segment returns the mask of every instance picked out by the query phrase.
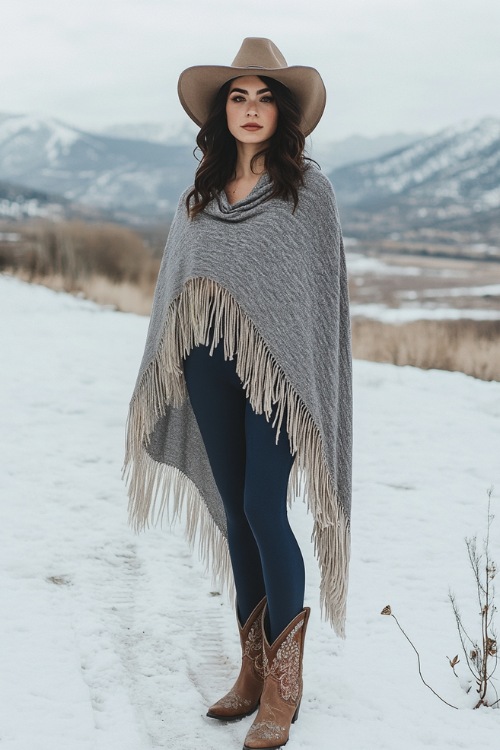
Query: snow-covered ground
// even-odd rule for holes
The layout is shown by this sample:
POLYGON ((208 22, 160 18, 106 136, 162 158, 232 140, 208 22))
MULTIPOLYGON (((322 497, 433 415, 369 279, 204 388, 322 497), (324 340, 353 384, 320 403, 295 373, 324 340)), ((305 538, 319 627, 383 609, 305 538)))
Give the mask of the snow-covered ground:
POLYGON ((367 318, 371 320, 376 320, 386 323, 397 324, 420 320, 455 320, 459 319, 480 320, 500 320, 500 310, 488 310, 470 307, 464 308, 441 306, 437 306, 433 303, 423 304, 419 301, 414 303, 406 303, 398 307, 390 307, 381 303, 351 303, 351 317, 356 318, 367 318))
MULTIPOLYGON (((138 536, 127 526, 126 493, 121 477, 126 412, 143 349, 148 319, 114 312, 83 300, 0 275, 1 368, 0 579, 0 746, 6 750, 198 750, 240 749, 252 718, 224 726, 205 717, 206 707, 228 689, 238 670, 239 650, 234 613, 228 598, 215 590, 199 561, 184 541, 182 527, 152 529, 138 536)), ((446 660, 460 654, 459 673, 467 675, 447 591, 452 587, 470 631, 480 634, 477 601, 463 537, 477 533, 480 542, 486 527, 487 489, 493 484, 495 519, 490 542, 494 559, 500 565, 500 383, 488 383, 460 374, 355 361, 355 438, 352 548, 346 641, 339 640, 319 616, 317 566, 310 541, 311 519, 299 499, 290 514, 307 562, 307 602, 312 608, 304 661, 304 695, 299 721, 292 727, 289 750, 396 750, 476 748, 491 750, 498 748, 500 713, 492 709, 471 710, 476 695, 464 692, 446 660), (415 654, 392 618, 379 615, 388 603, 419 650, 424 678, 459 711, 440 702, 420 681, 415 654)))
POLYGON ((357 244, 354 238, 347 238, 346 246, 348 250, 346 257, 347 268, 353 283, 351 298, 351 316, 398 324, 422 319, 441 320, 469 319, 478 320, 500 320, 500 283, 477 282, 471 274, 475 269, 469 270, 469 278, 465 269, 432 267, 426 268, 421 265, 405 265, 382 258, 365 255, 351 250, 357 244), (391 305, 379 300, 384 280, 389 277, 394 277, 393 301, 391 305), (416 288, 405 288, 400 282, 411 277, 415 279, 416 288), (436 278, 448 285, 441 289, 435 287, 436 278), (423 285, 426 279, 431 286, 427 290, 423 285))

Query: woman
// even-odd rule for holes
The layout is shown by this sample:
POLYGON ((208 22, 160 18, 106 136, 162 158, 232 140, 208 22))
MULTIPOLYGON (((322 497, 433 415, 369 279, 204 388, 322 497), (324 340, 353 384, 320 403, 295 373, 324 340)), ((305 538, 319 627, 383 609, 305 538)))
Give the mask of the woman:
POLYGON ((324 110, 326 93, 320 75, 314 68, 288 65, 278 48, 267 38, 246 38, 231 66, 194 66, 180 73, 178 97, 189 116, 201 127, 196 141, 203 155, 192 185, 181 194, 168 238, 158 278, 145 351, 129 411, 124 472, 128 472, 131 523, 138 529, 161 518, 166 508, 173 518, 186 509, 188 539, 199 536, 200 550, 216 578, 234 581, 242 660, 239 676, 230 691, 208 709, 208 716, 228 722, 259 710, 245 740, 244 748, 277 748, 287 742, 291 723, 297 719, 302 693, 302 654, 310 607, 304 607, 304 566, 301 552, 287 519, 287 502, 300 493, 299 478, 305 478, 303 493, 314 518, 314 543, 321 570, 321 605, 337 633, 344 638, 350 530, 352 414, 350 324, 343 240, 332 184, 304 153, 305 137, 315 128, 324 110))

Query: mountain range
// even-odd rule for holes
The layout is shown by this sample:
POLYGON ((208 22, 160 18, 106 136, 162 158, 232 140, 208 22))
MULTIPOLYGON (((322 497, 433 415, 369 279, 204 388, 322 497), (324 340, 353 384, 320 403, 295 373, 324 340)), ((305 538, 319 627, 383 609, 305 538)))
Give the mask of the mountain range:
POLYGON ((500 118, 485 118, 478 121, 468 120, 442 130, 415 143, 362 163, 349 165, 336 169, 331 176, 344 218, 349 224, 358 226, 355 234, 363 234, 363 226, 373 236, 380 236, 388 231, 417 230, 427 226, 437 229, 486 233, 490 232, 500 240, 500 118))
MULTIPOLYGON (((379 136, 369 137, 358 135, 354 135, 335 141, 319 141, 313 136, 306 140, 306 147, 307 153, 319 162, 325 171, 347 164, 364 161, 408 145, 422 138, 425 134, 420 132, 410 133, 398 132, 379 136)), ((191 121, 180 123, 174 121, 165 123, 119 124, 109 127, 103 132, 110 136, 133 139, 145 139, 152 142, 167 145, 187 145, 193 148, 198 129, 191 121)))
POLYGON ((196 165, 191 146, 160 144, 142 140, 89 133, 67 125, 54 119, 28 116, 2 115, 0 119, 0 180, 13 183, 49 193, 58 193, 70 201, 114 212, 123 212, 131 217, 140 216, 147 220, 172 213, 180 193, 189 183, 196 165))
MULTIPOLYGON (((334 185, 344 225, 352 236, 379 237, 384 234, 425 228, 475 232, 481 238, 500 243, 500 118, 461 121, 432 135, 398 134, 377 139, 350 138, 342 142, 318 145, 311 155, 318 160, 334 185)), ((166 129, 154 125, 118 126, 103 134, 87 132, 47 117, 4 114, 0 116, 0 215, 14 217, 26 192, 26 200, 50 204, 52 213, 64 215, 78 207, 133 224, 167 221, 171 217, 181 191, 191 183, 198 162, 193 154, 195 131, 189 126, 166 129), (57 195, 63 197, 56 211, 57 195), (29 197, 29 191, 38 191, 36 196, 29 197)))

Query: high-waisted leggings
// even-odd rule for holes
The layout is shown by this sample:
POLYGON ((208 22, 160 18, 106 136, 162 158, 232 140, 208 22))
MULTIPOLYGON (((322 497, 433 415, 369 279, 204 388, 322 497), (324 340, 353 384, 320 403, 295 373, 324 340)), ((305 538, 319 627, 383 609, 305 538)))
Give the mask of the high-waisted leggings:
POLYGON ((272 427, 277 404, 273 405, 271 420, 267 421, 265 413, 255 414, 235 369, 236 359, 224 360, 224 343, 222 337, 210 356, 210 345, 201 344, 192 348, 184 361, 184 371, 189 398, 202 436, 215 481, 224 505, 227 521, 229 550, 235 583, 238 616, 242 626, 263 596, 267 596, 266 632, 271 644, 303 607, 305 576, 302 554, 287 517, 287 485, 294 458, 291 454, 286 427, 286 412, 282 419, 279 440, 276 445, 276 427, 272 427))

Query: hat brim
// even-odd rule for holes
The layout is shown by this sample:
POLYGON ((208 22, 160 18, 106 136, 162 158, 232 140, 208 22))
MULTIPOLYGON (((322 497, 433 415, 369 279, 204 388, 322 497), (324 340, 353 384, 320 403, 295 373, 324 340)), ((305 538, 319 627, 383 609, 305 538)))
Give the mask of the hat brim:
POLYGON ((306 137, 312 132, 321 118, 326 104, 326 90, 319 72, 314 68, 306 66, 291 66, 283 68, 272 68, 199 65, 187 68, 180 74, 178 82, 178 95, 182 106, 192 120, 201 127, 208 117, 215 97, 222 85, 232 78, 247 75, 265 76, 273 78, 284 84, 295 94, 302 113, 300 128, 306 137))

